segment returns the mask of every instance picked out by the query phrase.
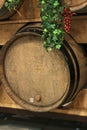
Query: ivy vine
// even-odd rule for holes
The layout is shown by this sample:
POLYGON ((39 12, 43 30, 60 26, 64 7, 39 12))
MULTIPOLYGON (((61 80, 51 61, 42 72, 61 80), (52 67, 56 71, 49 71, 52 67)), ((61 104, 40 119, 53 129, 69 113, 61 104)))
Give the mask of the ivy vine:
MULTIPOLYGON (((41 17, 42 21, 43 32, 42 37, 44 41, 44 46, 48 51, 52 50, 52 48, 60 49, 64 39, 65 33, 64 29, 63 28, 63 19, 64 19, 63 15, 64 7, 61 2, 61 0, 39 0, 39 5, 41 13, 41 17)), ((6 0, 5 5, 5 6, 9 11, 16 10, 16 6, 19 4, 20 0, 6 0)))
POLYGON ((15 10, 20 1, 21 0, 6 0, 5 5, 6 8, 10 11, 15 10))
POLYGON ((64 39, 65 33, 63 29, 63 23, 62 25, 63 19, 63 14, 62 16, 64 8, 65 7, 61 4, 61 0, 39 0, 39 5, 41 13, 41 17, 42 21, 43 32, 42 37, 44 41, 44 46, 48 51, 52 50, 52 48, 60 49, 64 39))

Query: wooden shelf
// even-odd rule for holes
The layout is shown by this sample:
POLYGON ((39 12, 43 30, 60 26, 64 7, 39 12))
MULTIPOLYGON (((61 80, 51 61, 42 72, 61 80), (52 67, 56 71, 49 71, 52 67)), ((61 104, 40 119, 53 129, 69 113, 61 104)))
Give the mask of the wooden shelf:
MULTIPOLYGON (((41 22, 41 19, 39 18, 32 19, 32 18, 30 19, 26 19, 20 20, 14 19, 16 20, 2 21, 0 23, 0 34, 2 34, 2 36, 0 38, 0 45, 4 45, 10 38, 11 40, 11 36, 12 38, 14 34, 22 27, 26 24, 29 23, 32 25, 32 23, 36 23, 41 22)), ((83 18, 85 17, 81 17, 79 16, 77 17, 76 17, 72 19, 71 30, 70 34, 75 41, 76 42, 79 44, 87 44, 87 17, 83 18)))
MULTIPOLYGON (((60 114, 58 113, 63 114, 75 116, 80 116, 87 117, 87 89, 83 89, 83 90, 79 92, 79 93, 73 102, 65 107, 53 110, 50 111, 51 113, 60 114)), ((26 110, 20 106, 13 101, 8 95, 3 88, 4 87, 0 87, 0 107, 3 108, 9 108, 11 111, 11 109, 26 110)))
POLYGON ((23 24, 30 23, 41 22, 41 19, 39 18, 35 18, 37 19, 29 19, 17 20, 10 20, 4 21, 0 21, 0 25, 11 24, 21 24, 25 23, 23 24))

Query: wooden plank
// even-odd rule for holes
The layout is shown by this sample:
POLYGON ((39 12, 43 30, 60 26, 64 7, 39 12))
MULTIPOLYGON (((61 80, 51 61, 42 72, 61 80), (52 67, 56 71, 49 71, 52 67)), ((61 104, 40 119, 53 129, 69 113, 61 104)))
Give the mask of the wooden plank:
POLYGON ((16 108, 21 109, 19 108, 23 109, 13 101, 7 94, 4 89, 0 86, 0 96, 1 94, 0 99, 0 107, 5 107, 12 108, 16 108))
POLYGON ((40 12, 38 6, 38 0, 31 0, 33 1, 29 0, 24 0, 24 2, 18 11, 19 11, 21 15, 20 16, 17 12, 16 14, 12 16, 10 20, 23 20, 26 19, 24 20, 31 19, 35 19, 40 18, 40 12))
MULTIPOLYGON (((87 117, 87 100, 86 102, 87 98, 87 89, 83 89, 83 90, 79 92, 79 93, 72 103, 70 104, 65 107, 58 109, 51 110, 50 112, 53 113, 60 114, 58 113, 63 114, 75 116, 80 116, 87 117)), ((3 89, 4 88, 0 86, 0 107, 3 108, 1 107, 11 109, 26 110, 20 106, 13 101, 7 94, 5 90, 3 89)), ((13 110, 12 112, 14 112, 13 110)), ((3 110, 4 112, 4 109, 3 110)))
POLYGON ((0 25, 0 45, 4 45, 7 41, 11 39, 11 37, 15 34, 18 29, 19 29, 24 25, 26 24, 23 23, 19 23, 21 24, 4 24, 0 25))
POLYGON ((28 23, 32 23, 41 22, 41 19, 39 18, 35 18, 37 19, 28 19, 24 20, 26 19, 22 20, 10 20, 0 21, 0 25, 7 24, 18 24, 21 23, 19 24, 26 23, 24 24, 28 23))
MULTIPOLYGON (((39 18, 35 18, 37 19, 28 19, 24 20, 26 19, 21 20, 17 20, 3 21, 0 22, 0 34, 2 34, 2 37, 0 39, 0 45, 4 45, 5 43, 5 41, 9 40, 17 30, 23 26, 24 24, 29 23, 36 23, 41 21, 41 19, 39 18)), ((87 44, 87 16, 82 16, 84 17, 80 16, 76 16, 72 18, 71 29, 70 34, 75 41, 79 44, 87 44)))
POLYGON ((64 0, 64 3, 68 5, 66 6, 69 6, 71 11, 74 11, 79 10, 85 7, 86 7, 87 3, 87 1, 85 0, 75 0, 77 1, 73 0, 64 0))
MULTIPOLYGON (((32 21, 36 21, 36 19, 40 19, 40 11, 38 5, 38 0, 31 0, 33 1, 29 0, 22 0, 24 1, 21 5, 19 9, 11 16, 8 16, 10 15, 9 11, 8 13, 5 12, 7 16, 8 15, 7 18, 9 18, 8 21, 21 21, 19 20, 25 21, 23 20, 28 21, 32 19, 34 20, 32 21), (9 15, 8 14, 9 13, 9 15)), ((4 20, 3 21, 4 23, 4 20)))
POLYGON ((61 113, 71 115, 85 116, 86 118, 87 114, 87 101, 86 103, 87 95, 87 89, 82 89, 84 90, 80 91, 72 103, 66 106, 65 108, 52 110, 52 112, 61 113))
POLYGON ((70 34, 77 43, 82 44, 87 44, 87 16, 83 17, 79 17, 81 16, 77 17, 74 17, 72 20, 71 26, 71 30, 70 34))

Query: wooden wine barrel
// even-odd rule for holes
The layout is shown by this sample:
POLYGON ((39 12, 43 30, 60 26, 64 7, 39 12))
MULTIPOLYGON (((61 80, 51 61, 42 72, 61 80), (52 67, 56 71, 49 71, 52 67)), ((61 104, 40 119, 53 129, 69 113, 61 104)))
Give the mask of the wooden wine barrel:
MULTIPOLYGON (((71 84, 69 90, 70 88, 70 91, 67 96, 64 102, 64 103, 69 102, 73 99, 82 87, 83 85, 84 87, 83 83, 83 79, 81 81, 80 76, 80 72, 82 76, 83 78, 84 77, 84 80, 85 82, 86 80, 86 78, 83 72, 80 71, 84 71, 82 70, 87 71, 86 65, 85 68, 85 69, 79 65, 81 65, 80 61, 81 63, 81 57, 80 57, 82 54, 84 58, 85 59, 83 59, 85 63, 84 62, 84 66, 86 64, 87 60, 87 55, 86 48, 82 48, 81 46, 77 45, 77 43, 73 38, 72 40, 72 36, 67 35, 64 42, 65 44, 64 43, 61 51, 63 50, 64 55, 69 58, 68 64, 69 62, 70 66, 71 69, 69 69, 71 76, 70 74, 71 78, 71 84), (81 55, 79 56, 79 54, 81 51, 81 55), (79 81, 80 78, 80 83, 79 81), (77 85, 80 84, 79 86, 77 85), (79 52, 78 50, 79 48, 79 52)), ((31 24, 27 26, 25 26, 21 28, 17 31, 17 33, 28 32, 37 32, 38 29, 38 33, 41 34, 42 34, 42 30, 41 25, 40 23, 33 23, 35 24, 31 24)), ((83 60, 82 62, 83 64, 83 60)))
POLYGON ((5 2, 8 0, 0 0, 0 20, 4 20, 9 18, 10 17, 16 12, 18 11, 16 11, 20 6, 24 0, 20 0, 19 3, 15 8, 16 10, 12 9, 14 10, 10 11, 5 7, 5 2))
MULTIPOLYGON (((87 6, 87 0, 64 0, 64 3, 68 6, 69 6, 72 11, 77 11, 82 9, 86 7, 87 7, 87 6)), ((86 9, 85 11, 87 12, 87 8, 86 9)))
POLYGON ((0 53, 0 73, 2 85, 11 98, 17 103, 23 107, 28 110, 40 112, 43 112, 48 111, 61 105, 71 101, 85 84, 87 81, 87 66, 86 68, 87 61, 85 51, 78 45, 68 36, 65 40, 61 50, 56 50, 55 48, 52 52, 47 52, 43 46, 43 41, 41 37, 42 31, 43 30, 39 27, 32 27, 28 26, 23 29, 22 29, 9 41, 6 44, 2 49, 0 53))

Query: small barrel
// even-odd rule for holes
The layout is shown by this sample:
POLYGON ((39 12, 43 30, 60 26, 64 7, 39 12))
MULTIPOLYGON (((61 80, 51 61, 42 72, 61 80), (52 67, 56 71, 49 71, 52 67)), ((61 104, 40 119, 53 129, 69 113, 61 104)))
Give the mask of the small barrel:
POLYGON ((0 20, 4 20, 9 18, 10 17, 16 12, 18 12, 16 10, 18 9, 23 2, 25 0, 20 0, 18 4, 18 5, 15 6, 15 9, 14 9, 10 11, 5 7, 5 2, 6 4, 7 0, 0 0, 0 20))
POLYGON ((86 11, 87 13, 87 0, 64 0, 63 2, 69 7, 71 11, 79 11, 79 10, 86 11), (82 10, 82 9, 83 9, 84 10, 82 10))
POLYGON ((9 41, 6 44, 2 49, 0 53, 0 73, 2 85, 3 87, 11 98, 17 103, 21 106, 28 110, 34 111, 37 112, 45 112, 65 104, 73 100, 82 87, 87 83, 87 56, 83 48, 75 43, 70 36, 66 36, 62 47, 61 50, 58 50, 54 49, 50 52, 47 52, 43 46, 43 41, 41 37, 42 31, 41 27, 37 26, 33 27, 28 26, 23 28, 9 41))

